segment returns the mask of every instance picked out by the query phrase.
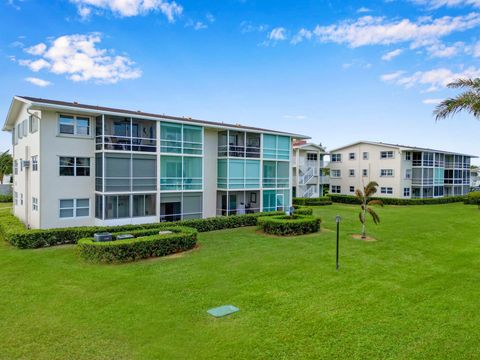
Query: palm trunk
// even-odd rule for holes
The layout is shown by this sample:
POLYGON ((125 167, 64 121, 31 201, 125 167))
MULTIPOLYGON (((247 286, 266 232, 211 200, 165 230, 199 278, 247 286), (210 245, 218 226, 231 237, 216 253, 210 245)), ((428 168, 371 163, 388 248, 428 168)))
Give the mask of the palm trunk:
POLYGON ((363 219, 362 226, 362 234, 361 238, 364 239, 366 239, 366 202, 364 202, 363 207, 363 214, 362 221, 363 219))

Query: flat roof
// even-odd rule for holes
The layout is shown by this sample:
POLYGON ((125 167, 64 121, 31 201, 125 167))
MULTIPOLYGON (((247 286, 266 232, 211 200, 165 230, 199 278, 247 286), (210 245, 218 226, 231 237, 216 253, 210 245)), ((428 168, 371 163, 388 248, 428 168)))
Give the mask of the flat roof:
POLYGON ((397 144, 387 143, 382 142, 364 141, 359 141, 340 147, 331 150, 330 153, 334 153, 336 151, 360 144, 367 144, 380 146, 391 147, 400 149, 404 150, 419 151, 430 152, 434 152, 448 154, 459 155, 477 158, 478 156, 467 154, 461 153, 442 150, 427 148, 413 146, 397 144))
POLYGON ((76 109, 92 113, 106 113, 120 115, 127 115, 148 118, 155 120, 165 120, 180 121, 186 123, 219 128, 249 130, 255 132, 261 132, 289 136, 298 139, 311 139, 308 136, 274 130, 228 123, 203 120, 196 119, 188 117, 181 117, 124 109, 77 103, 78 102, 69 102, 58 100, 46 99, 27 96, 15 96, 4 124, 3 130, 10 130, 11 127, 9 127, 10 117, 15 100, 31 104, 32 107, 70 110, 76 109))

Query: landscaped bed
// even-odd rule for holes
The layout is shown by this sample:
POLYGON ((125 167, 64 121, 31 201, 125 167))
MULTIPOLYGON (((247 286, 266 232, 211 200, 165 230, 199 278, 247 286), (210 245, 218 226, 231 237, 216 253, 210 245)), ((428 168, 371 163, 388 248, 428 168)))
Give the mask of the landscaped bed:
POLYGON ((289 236, 300 235, 318 232, 320 228, 321 218, 311 215, 299 215, 294 213, 293 215, 279 215, 267 217, 260 217, 258 220, 258 225, 265 233, 274 235, 285 236, 289 236))

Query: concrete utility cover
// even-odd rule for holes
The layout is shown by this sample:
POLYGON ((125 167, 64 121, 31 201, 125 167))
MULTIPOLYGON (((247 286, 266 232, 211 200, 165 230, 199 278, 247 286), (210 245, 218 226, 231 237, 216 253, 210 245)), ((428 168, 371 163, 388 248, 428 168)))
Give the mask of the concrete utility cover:
POLYGON ((223 306, 222 306, 210 309, 207 312, 211 315, 215 317, 222 317, 239 311, 239 308, 236 307, 232 305, 225 305, 223 306))
POLYGON ((159 231, 159 235, 171 234, 173 232, 171 231, 165 230, 167 231, 159 231))

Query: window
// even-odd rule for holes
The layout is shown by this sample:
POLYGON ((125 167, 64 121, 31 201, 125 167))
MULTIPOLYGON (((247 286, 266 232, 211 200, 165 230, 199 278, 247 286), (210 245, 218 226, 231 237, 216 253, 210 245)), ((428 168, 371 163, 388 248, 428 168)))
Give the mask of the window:
POLYGON ((58 130, 60 134, 72 135, 81 136, 90 136, 90 118, 86 117, 77 116, 69 115, 60 115, 58 122, 59 126, 58 130))
POLYGON ((23 137, 27 137, 28 133, 28 124, 27 120, 23 120, 25 121, 22 121, 22 125, 23 137))
POLYGON ((406 197, 410 197, 410 188, 404 188, 403 191, 403 196, 406 197))
POLYGON ((405 159, 406 161, 410 161, 411 159, 411 152, 405 152, 405 159))
POLYGON ((340 178, 341 176, 341 170, 339 169, 332 169, 331 172, 331 177, 336 178, 340 178))
POLYGON ((141 195, 133 195, 132 210, 133 210, 132 217, 136 217, 155 216, 156 214, 156 194, 143 194, 141 195))
POLYGON ((18 160, 14 160, 14 175, 18 175, 18 160))
POLYGON ((412 175, 412 169, 406 169, 405 172, 405 179, 411 179, 412 175))
POLYGON ((380 174, 381 177, 393 177, 393 169, 381 169, 380 174))
POLYGON ((341 193, 341 186, 337 185, 331 185, 331 193, 341 193))
POLYGON ((36 116, 32 115, 30 115, 29 120, 29 125, 30 133, 36 133, 34 132, 38 131, 38 118, 36 116))
POLYGON ((383 159, 389 159, 394 158, 394 152, 392 151, 381 151, 380 154, 380 158, 383 159))
POLYGON ((367 177, 368 175, 368 169, 363 169, 362 171, 362 175, 363 177, 367 177))
POLYGON ((32 210, 34 211, 38 211, 38 198, 34 197, 32 197, 32 210))
POLYGON ((355 170, 353 169, 349 169, 349 175, 350 177, 354 177, 355 175, 355 170))
POLYGON ((20 122, 21 123, 17 124, 17 129, 18 139, 22 139, 23 137, 23 133, 22 124, 24 123, 20 122))
POLYGON ((179 153, 201 155, 203 151, 202 134, 203 128, 196 126, 186 125, 163 122, 161 123, 160 140, 160 151, 164 153, 179 153))
POLYGON ((381 187, 381 194, 393 194, 393 188, 389 187, 381 187))
POLYGON ((263 161, 263 188, 288 188, 289 184, 289 174, 290 168, 288 162, 272 161, 263 161))
POLYGON ((59 210, 59 217, 62 218, 88 217, 90 208, 89 205, 89 199, 60 199, 59 210))
POLYGON ((60 157, 59 159, 60 163, 59 167, 60 171, 60 176, 90 176, 90 159, 81 157, 60 157))
POLYGON ((160 181, 161 190, 201 190, 203 185, 202 168, 202 158, 198 157, 166 156, 161 156, 160 181))
POLYGON ((363 156, 362 154, 363 158, 363 160, 368 160, 369 158, 369 153, 367 152, 363 152, 363 156))
POLYGON ((332 154, 331 157, 331 161, 334 162, 341 162, 341 154, 332 154))
POLYGON ((267 159, 280 159, 289 160, 290 158, 291 146, 291 142, 289 137, 272 135, 267 134, 263 134, 263 157, 267 159))
POLYGON ((20 167, 20 172, 24 171, 23 170, 23 159, 19 159, 20 167))
POLYGON ((18 205, 18 192, 14 192, 13 196, 14 194, 13 199, 14 205, 18 205))
POLYGON ((20 193, 20 205, 23 206, 23 193, 20 193))
POLYGON ((356 156, 355 153, 349 153, 349 160, 355 160, 356 156))
POLYGON ((317 159, 317 153, 307 153, 307 160, 310 161, 316 161, 317 159))
POLYGON ((355 192, 355 187, 354 186, 350 186, 349 188, 350 192, 353 192, 351 193, 355 192))
POLYGON ((38 156, 32 156, 32 171, 38 171, 38 156))

